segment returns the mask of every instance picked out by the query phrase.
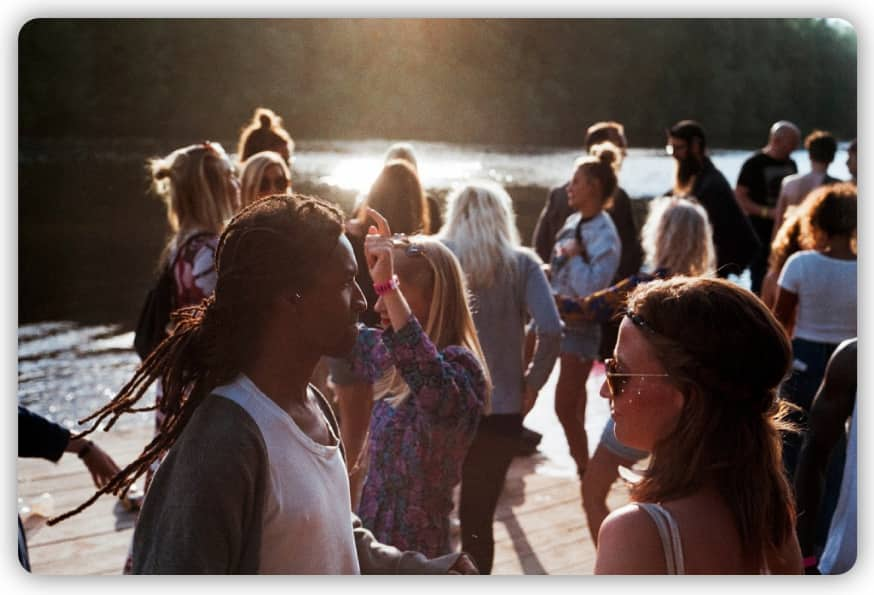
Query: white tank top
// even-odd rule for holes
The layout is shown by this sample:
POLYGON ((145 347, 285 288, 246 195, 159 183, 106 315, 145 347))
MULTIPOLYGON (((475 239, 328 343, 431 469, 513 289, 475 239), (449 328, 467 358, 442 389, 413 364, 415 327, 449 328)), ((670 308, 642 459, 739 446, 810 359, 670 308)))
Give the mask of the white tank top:
POLYGON ((339 440, 335 435, 332 446, 317 443, 304 433, 287 413, 268 397, 245 375, 241 374, 233 383, 216 388, 213 392, 240 405, 256 422, 266 445, 269 464, 269 480, 264 507, 259 574, 360 574, 352 527, 350 494, 346 467, 339 446, 339 440))

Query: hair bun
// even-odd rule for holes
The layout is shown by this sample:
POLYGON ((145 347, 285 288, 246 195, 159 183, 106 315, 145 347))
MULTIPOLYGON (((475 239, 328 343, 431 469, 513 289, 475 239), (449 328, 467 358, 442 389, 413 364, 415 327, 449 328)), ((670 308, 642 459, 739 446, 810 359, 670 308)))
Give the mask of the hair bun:
POLYGON ((611 144, 605 143, 600 145, 595 154, 599 160, 599 161, 608 165, 612 165, 617 162, 618 158, 616 149, 611 144))
POLYGON ((261 127, 269 129, 272 125, 272 120, 271 115, 267 113, 262 111, 258 117, 261 127))

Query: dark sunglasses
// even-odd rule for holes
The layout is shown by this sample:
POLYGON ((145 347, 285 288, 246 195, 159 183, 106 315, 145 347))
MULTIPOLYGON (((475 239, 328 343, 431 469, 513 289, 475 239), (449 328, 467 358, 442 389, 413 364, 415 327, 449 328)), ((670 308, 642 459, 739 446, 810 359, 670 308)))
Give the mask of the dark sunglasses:
POLYGON ((270 179, 266 177, 262 178, 259 190, 263 193, 269 192, 272 190, 277 193, 284 193, 290 184, 288 180, 284 175, 274 179, 271 187, 270 179))
POLYGON ((604 359, 606 382, 611 395, 615 397, 623 392, 629 380, 633 377, 669 377, 669 374, 641 373, 622 373, 617 371, 618 367, 616 360, 612 358, 604 359))
POLYGON ((413 243, 405 234, 397 233, 392 235, 392 242, 394 246, 403 247, 406 256, 425 256, 425 250, 423 246, 413 243))

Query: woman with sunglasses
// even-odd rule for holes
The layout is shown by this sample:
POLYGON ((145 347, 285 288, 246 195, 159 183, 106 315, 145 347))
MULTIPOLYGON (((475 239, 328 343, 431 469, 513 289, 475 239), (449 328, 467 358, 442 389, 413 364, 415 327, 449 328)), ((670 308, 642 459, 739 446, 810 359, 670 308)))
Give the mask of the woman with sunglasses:
POLYGON ((365 525, 379 539, 388 539, 399 549, 414 549, 430 557, 450 553, 449 515, 453 508, 452 490, 461 480, 462 465, 482 414, 488 411, 491 388, 487 369, 467 301, 466 285, 459 263, 448 248, 436 239, 420 236, 393 239, 387 220, 371 208, 366 213, 377 225, 370 227, 365 242, 366 261, 378 298, 374 308, 380 318, 381 329, 362 327, 353 355, 355 373, 373 382, 375 397, 366 444, 369 465, 357 512, 365 525))
POLYGON ((267 196, 290 193, 292 189, 290 172, 286 163, 278 153, 271 151, 262 151, 251 156, 243 163, 240 176, 241 190, 241 207, 247 206, 256 200, 267 196))
MULTIPOLYGON (((712 237, 712 230, 706 210, 697 201, 675 197, 661 197, 650 201, 648 217, 641 230, 641 242, 645 256, 645 269, 624 279, 608 288, 580 298, 559 298, 557 302, 563 319, 570 325, 579 321, 604 323, 619 318, 628 294, 639 284, 673 275, 700 276, 712 276, 715 271, 715 250, 712 237)), ((630 467, 648 456, 647 452, 628 447, 616 439, 613 419, 608 419, 597 447, 590 461, 582 488, 583 504, 591 537, 596 546, 599 527, 609 512, 606 500, 611 487, 619 476, 619 467, 630 467)))
POLYGON ((802 573, 802 560, 796 535, 793 497, 781 464, 781 435, 788 406, 777 398, 777 388, 791 367, 791 347, 779 323, 758 297, 726 280, 679 277, 642 284, 630 295, 612 359, 606 362, 607 377, 600 394, 609 400, 616 436, 624 444, 651 453, 650 464, 630 490, 633 502, 611 513, 600 527, 595 574, 723 574, 802 573))

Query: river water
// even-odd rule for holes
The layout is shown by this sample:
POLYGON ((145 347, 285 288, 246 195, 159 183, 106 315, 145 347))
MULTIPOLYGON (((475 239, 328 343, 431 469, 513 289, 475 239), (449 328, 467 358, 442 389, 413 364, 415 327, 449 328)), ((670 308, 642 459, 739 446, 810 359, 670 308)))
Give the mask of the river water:
MULTIPOLYGON (((179 145, 125 139, 108 142, 22 142, 19 153, 19 271, 18 401, 68 428, 79 429, 75 421, 107 402, 130 377, 139 361, 131 349, 133 320, 150 283, 151 271, 167 233, 162 204, 146 197, 145 158, 179 145)), ((579 151, 565 148, 468 146, 413 141, 424 186, 442 194, 455 183, 486 177, 504 184, 514 199, 522 241, 528 241, 548 188, 567 180, 579 151)), ((349 203, 358 192, 365 192, 379 171, 389 140, 299 142, 292 171, 295 183, 309 191, 330 193, 349 203)), ((621 170, 620 185, 634 198, 649 198, 670 188, 673 163, 662 150, 631 148, 621 170)), ((749 152, 714 150, 711 158, 732 184, 749 152)), ((843 145, 829 173, 847 180, 846 151, 843 145)), ((119 421, 118 428, 153 423, 151 414, 139 414, 119 421)), ((805 151, 793 155, 801 172, 810 170, 805 151)), ((547 429, 548 412, 533 413, 538 429, 547 429)), ((594 407, 602 418, 605 409, 594 407)), ((594 419, 591 431, 601 423, 594 419)), ((146 402, 154 402, 150 391, 146 402)))

